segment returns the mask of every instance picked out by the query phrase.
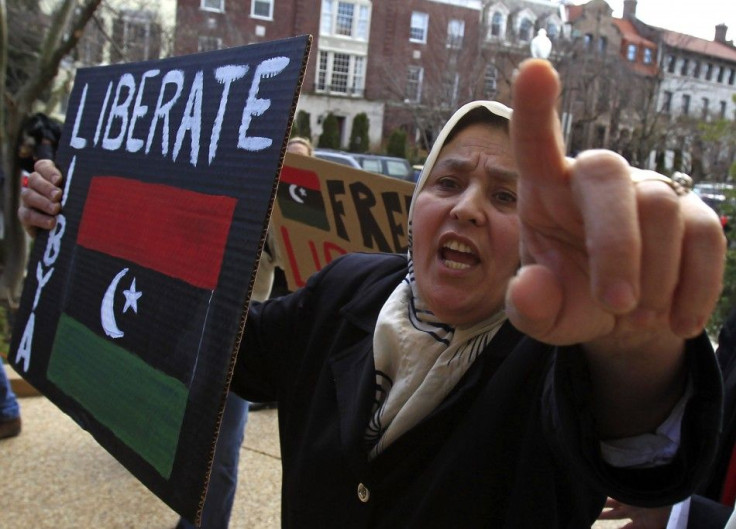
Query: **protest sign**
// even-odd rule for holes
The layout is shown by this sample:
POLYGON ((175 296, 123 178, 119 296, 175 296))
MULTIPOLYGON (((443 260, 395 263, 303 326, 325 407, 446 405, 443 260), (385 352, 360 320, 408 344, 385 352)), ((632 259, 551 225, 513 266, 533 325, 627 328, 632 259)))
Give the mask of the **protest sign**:
POLYGON ((303 286, 311 275, 339 256, 352 251, 406 253, 408 246, 406 227, 414 183, 371 173, 316 158, 287 154, 282 171, 272 220, 279 258, 284 270, 289 289, 294 290, 303 286))
POLYGON ((194 522, 200 515, 219 426, 280 169, 311 42, 310 35, 285 40, 157 61, 85 69, 78 71, 56 162, 65 174, 64 197, 56 229, 38 236, 33 251, 8 358, 12 367, 84 428, 167 505, 194 522))

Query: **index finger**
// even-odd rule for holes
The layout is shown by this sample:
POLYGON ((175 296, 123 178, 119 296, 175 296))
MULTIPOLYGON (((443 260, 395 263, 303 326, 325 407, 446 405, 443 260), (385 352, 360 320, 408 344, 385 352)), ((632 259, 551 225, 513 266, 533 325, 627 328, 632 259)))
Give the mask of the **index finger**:
POLYGON ((566 167, 564 142, 560 124, 556 110, 557 99, 560 92, 560 85, 557 73, 548 61, 537 59, 528 59, 521 64, 513 85, 512 95, 514 108, 510 124, 512 147, 519 171, 525 180, 547 180, 551 178, 562 178, 566 167))

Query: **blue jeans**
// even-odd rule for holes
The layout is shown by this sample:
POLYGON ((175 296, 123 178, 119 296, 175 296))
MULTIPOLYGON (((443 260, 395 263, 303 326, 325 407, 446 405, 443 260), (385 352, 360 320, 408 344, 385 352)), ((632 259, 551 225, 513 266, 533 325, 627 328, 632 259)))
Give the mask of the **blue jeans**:
POLYGON ((16 396, 12 390, 9 380, 6 374, 1 359, 0 361, 0 421, 8 420, 20 417, 20 408, 16 396))
MULTIPOLYGON (((206 495, 202 516, 201 529, 227 529, 235 496, 237 481, 240 450, 244 437, 244 431, 247 420, 249 403, 232 392, 228 395, 213 462, 209 485, 206 495)), ((181 517, 176 529, 194 529, 195 526, 181 517)))

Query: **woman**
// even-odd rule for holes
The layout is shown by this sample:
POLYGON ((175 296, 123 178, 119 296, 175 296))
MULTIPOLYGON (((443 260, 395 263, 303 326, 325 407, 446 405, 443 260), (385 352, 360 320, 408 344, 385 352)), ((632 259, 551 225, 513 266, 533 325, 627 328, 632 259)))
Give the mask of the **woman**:
MULTIPOLYGON (((278 400, 283 472, 283 527, 591 527, 608 495, 630 503, 649 505, 672 503, 686 496, 705 474, 715 449, 721 394, 711 347, 701 329, 718 295, 725 247, 718 218, 691 193, 687 195, 662 176, 633 170, 613 153, 597 151, 566 160, 554 108, 559 89, 555 71, 543 60, 522 64, 514 89, 515 112, 509 128, 510 109, 496 103, 480 102, 462 107, 442 130, 427 160, 410 209, 410 255, 354 254, 337 260, 311 278, 304 290, 251 307, 231 389, 252 401, 278 400)), ((40 163, 19 215, 43 220, 52 209, 41 197, 54 171, 40 163)))

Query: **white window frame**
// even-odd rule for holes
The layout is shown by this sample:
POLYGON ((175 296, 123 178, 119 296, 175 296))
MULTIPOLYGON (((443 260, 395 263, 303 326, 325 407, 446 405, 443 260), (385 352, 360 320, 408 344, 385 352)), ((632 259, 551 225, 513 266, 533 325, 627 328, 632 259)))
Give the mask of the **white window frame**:
POLYGON ((365 56, 341 52, 324 50, 320 50, 318 55, 317 62, 315 85, 315 92, 320 93, 336 94, 345 95, 353 97, 362 97, 365 89, 365 76, 366 60, 365 56), (346 84, 346 91, 339 91, 334 89, 333 80, 336 73, 334 68, 336 55, 348 57, 348 68, 346 84))
POLYGON ((507 15, 500 10, 494 10, 489 13, 488 39, 497 39, 502 40, 505 38, 507 25, 507 15), (494 19, 497 15, 500 20, 498 25, 499 29, 498 35, 493 34, 494 23, 494 19))
POLYGON ((212 51, 222 49, 222 38, 214 36, 200 35, 198 37, 198 52, 207 51, 212 51), (214 49, 209 46, 203 48, 203 41, 210 41, 218 43, 214 49))
POLYGON ((462 49, 464 39, 465 21, 461 19, 451 19, 448 21, 446 47, 452 49, 462 49))
POLYGON ((422 92, 423 86, 424 68, 420 66, 409 65, 407 71, 407 82, 405 102, 410 103, 417 103, 421 102, 422 92), (415 84, 411 94, 409 92, 410 84, 415 84))
POLYGON ((371 2, 364 0, 322 0, 320 19, 320 35, 329 36, 333 36, 339 38, 350 39, 358 41, 367 42, 369 37, 371 16, 371 2), (337 32, 337 22, 340 12, 340 5, 351 5, 353 9, 350 31, 349 35, 342 34, 337 32))
POLYGON ((274 6, 274 0, 251 0, 251 10, 250 17, 252 18, 264 20, 273 20, 274 6), (267 16, 256 14, 255 11, 256 5, 257 3, 264 4, 268 4, 269 12, 267 16))
POLYGON ((520 42, 530 42, 534 35, 534 21, 529 17, 524 17, 520 19, 520 20, 517 32, 517 35, 520 42), (529 27, 529 31, 527 37, 525 38, 522 37, 522 29, 525 23, 526 21, 529 27))
POLYGON ((429 15, 423 12, 413 11, 411 16, 410 29, 410 35, 409 42, 426 44, 428 31, 429 19, 429 15), (413 36, 415 32, 421 32, 421 38, 416 38, 413 36))
POLYGON ((225 0, 201 0, 200 9, 204 11, 223 13, 225 12, 225 0), (207 4, 218 4, 217 7, 207 4))

